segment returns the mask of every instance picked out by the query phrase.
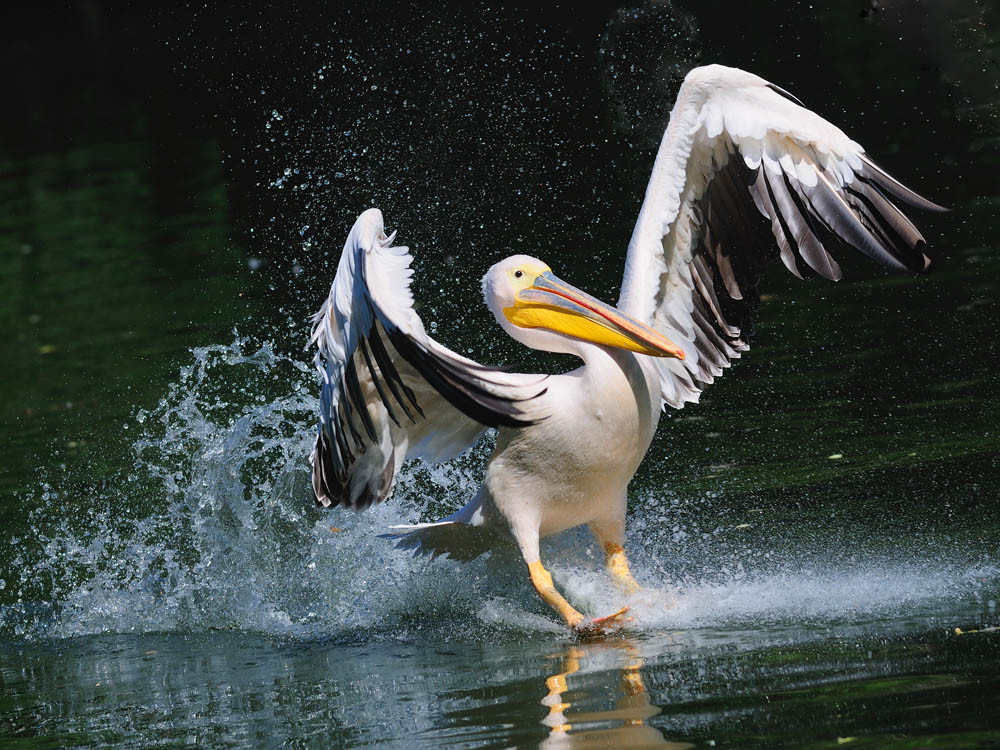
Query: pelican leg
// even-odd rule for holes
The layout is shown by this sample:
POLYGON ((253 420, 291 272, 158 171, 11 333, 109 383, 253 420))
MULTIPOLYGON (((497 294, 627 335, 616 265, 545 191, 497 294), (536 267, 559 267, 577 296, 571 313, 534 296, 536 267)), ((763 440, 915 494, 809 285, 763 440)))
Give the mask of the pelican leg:
POLYGON ((624 537, 624 522, 616 521, 609 523, 592 522, 589 526, 595 537, 602 546, 604 551, 606 568, 617 586, 624 594, 629 595, 637 592, 642 588, 632 575, 622 544, 624 537))
POLYGON ((555 587, 551 574, 546 570, 540 561, 535 561, 528 564, 529 573, 532 583, 540 597, 553 609, 561 615, 569 627, 575 629, 585 620, 584 616, 573 607, 559 592, 555 587))
POLYGON ((624 607, 611 615, 599 618, 587 619, 568 602, 557 590, 550 574, 538 560, 528 563, 531 581, 540 597, 551 607, 563 617, 569 627, 576 633, 583 636, 597 635, 619 626, 623 623, 623 617, 629 607, 624 607))
POLYGON ((611 615, 602 618, 588 619, 571 605, 556 588, 551 575, 541 563, 539 552, 539 534, 537 524, 522 516, 511 525, 511 530, 527 566, 532 584, 543 601, 559 614, 566 623, 576 634, 586 636, 599 634, 622 623, 626 607, 611 615))
POLYGON ((642 588, 632 575, 623 547, 616 543, 604 543, 605 563, 608 570, 619 589, 625 594, 629 595, 637 592, 642 588))

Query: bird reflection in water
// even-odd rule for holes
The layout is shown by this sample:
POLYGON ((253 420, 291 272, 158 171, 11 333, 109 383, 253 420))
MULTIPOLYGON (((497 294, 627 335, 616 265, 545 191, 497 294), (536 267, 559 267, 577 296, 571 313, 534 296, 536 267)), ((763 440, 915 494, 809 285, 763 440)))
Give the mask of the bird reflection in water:
POLYGON ((568 645, 561 656, 560 671, 546 678, 547 695, 540 702, 549 709, 542 723, 549 728, 550 734, 538 747, 547 749, 568 748, 579 750, 591 748, 658 748, 670 750, 680 750, 693 747, 690 743, 669 742, 658 730, 646 722, 662 710, 651 702, 640 671, 643 663, 636 646, 628 641, 568 645), (611 710, 580 710, 580 704, 597 703, 605 693, 603 689, 599 691, 575 688, 574 693, 582 693, 578 699, 570 701, 569 677, 579 672, 583 663, 600 661, 602 670, 590 673, 618 676, 617 698, 611 710), (609 656, 616 657, 616 669, 603 668, 609 656), (575 702, 578 710, 572 710, 575 702))

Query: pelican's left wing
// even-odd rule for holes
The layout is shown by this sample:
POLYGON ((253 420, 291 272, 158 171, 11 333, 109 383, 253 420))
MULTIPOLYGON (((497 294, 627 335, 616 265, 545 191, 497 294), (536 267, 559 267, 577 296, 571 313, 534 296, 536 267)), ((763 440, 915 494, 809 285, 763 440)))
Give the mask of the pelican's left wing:
POLYGON ((430 338, 414 308, 410 287, 412 257, 406 247, 392 247, 393 236, 384 235, 382 212, 370 208, 357 219, 345 244, 329 296, 315 317, 311 342, 317 345, 315 363, 322 377, 319 430, 313 454, 313 488, 317 501, 325 506, 342 504, 360 511, 388 496, 395 475, 406 459, 420 457, 437 462, 454 457, 476 442, 482 431, 491 426, 525 426, 545 417, 537 397, 545 393, 545 376, 516 374, 479 364, 452 351, 430 338))
POLYGON ((676 407, 698 399, 702 387, 714 381, 747 346, 746 333, 758 300, 756 286, 765 265, 778 257, 795 276, 819 275, 832 280, 841 279, 841 268, 827 249, 846 244, 891 269, 926 270, 930 261, 923 253, 924 237, 891 200, 927 210, 944 210, 897 182, 868 158, 862 147, 781 89, 755 75, 716 64, 691 70, 681 88, 657 156, 630 244, 618 308, 658 328, 685 351, 685 359, 658 359, 662 401, 676 407), (761 215, 770 223, 771 235, 760 238, 761 215))

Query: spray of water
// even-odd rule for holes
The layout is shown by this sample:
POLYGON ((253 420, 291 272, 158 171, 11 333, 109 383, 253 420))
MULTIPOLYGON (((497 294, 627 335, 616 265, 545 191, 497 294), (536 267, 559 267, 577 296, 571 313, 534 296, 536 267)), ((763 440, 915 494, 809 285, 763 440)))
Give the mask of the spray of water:
MULTIPOLYGON (((31 536, 16 540, 19 600, 2 611, 2 630, 15 638, 64 637, 106 632, 249 630, 291 637, 344 639, 475 638, 564 631, 528 586, 515 552, 500 550, 469 564, 413 557, 376 536, 389 525, 426 520, 448 512, 473 494, 486 458, 482 449, 449 466, 410 465, 401 475, 391 501, 362 514, 313 508, 307 468, 317 405, 313 372, 307 364, 237 338, 232 344, 196 348, 174 384, 155 408, 137 413, 141 436, 132 444, 132 470, 73 506, 89 508, 83 516, 68 518, 59 510, 62 490, 42 484, 43 509, 34 513, 31 536)), ((683 559, 686 538, 705 533, 694 527, 679 528, 670 511, 682 499, 644 498, 629 523, 636 575, 648 588, 628 600, 636 629, 645 630, 737 623, 878 618, 956 598, 983 597, 984 582, 998 577, 993 564, 957 567, 910 560, 812 571, 790 560, 757 576, 746 565, 706 559, 679 577, 663 561, 683 559)), ((556 581, 582 610, 598 614, 618 608, 626 600, 611 589, 595 547, 581 530, 547 541, 542 554, 551 560, 556 581)))

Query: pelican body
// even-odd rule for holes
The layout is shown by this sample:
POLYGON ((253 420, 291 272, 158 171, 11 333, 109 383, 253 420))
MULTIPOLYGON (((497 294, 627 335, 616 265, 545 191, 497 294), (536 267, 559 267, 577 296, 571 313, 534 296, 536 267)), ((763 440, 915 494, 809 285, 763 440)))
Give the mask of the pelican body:
POLYGON ((758 280, 764 265, 779 258, 792 274, 839 280, 841 271, 829 248, 851 247, 891 269, 921 272, 929 267, 923 236, 892 200, 927 210, 944 210, 905 187, 877 166, 854 141, 778 87, 745 71, 713 65, 691 70, 683 84, 662 141, 628 249, 621 294, 614 307, 559 279, 543 261, 520 254, 494 264, 481 281, 486 304, 505 333, 531 349, 575 355, 583 364, 566 374, 520 374, 482 365, 453 352, 429 336, 413 307, 409 251, 385 234, 382 213, 371 208, 358 218, 348 236, 328 298, 314 318, 315 361, 322 378, 319 431, 313 455, 313 490, 319 504, 362 510, 389 497, 396 473, 408 459, 449 460, 474 444, 488 427, 498 428, 497 442, 478 493, 462 508, 442 521, 390 528, 400 547, 469 561, 499 544, 512 543, 520 550, 537 593, 577 632, 595 632, 620 623, 625 610, 595 620, 586 618, 560 594, 540 559, 539 539, 585 523, 602 546, 611 580, 626 594, 638 590, 624 552, 627 487, 650 445, 663 409, 697 401, 702 391, 748 348, 743 332, 756 309, 758 280), (770 224, 769 241, 757 241, 754 228, 770 224))

